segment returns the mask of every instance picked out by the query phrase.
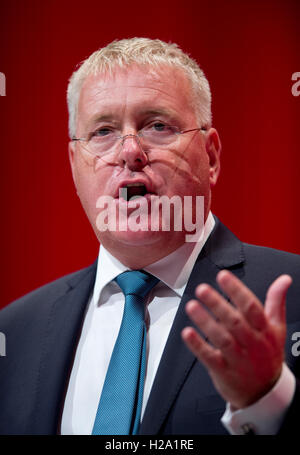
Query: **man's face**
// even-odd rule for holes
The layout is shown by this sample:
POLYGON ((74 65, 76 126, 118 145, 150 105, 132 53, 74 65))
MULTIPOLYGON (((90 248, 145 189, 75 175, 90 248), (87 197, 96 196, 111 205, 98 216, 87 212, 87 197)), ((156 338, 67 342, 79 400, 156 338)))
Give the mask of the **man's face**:
MULTIPOLYGON (((183 196, 193 196, 193 205, 197 196, 204 196, 205 219, 210 207, 210 188, 216 182, 219 170, 219 153, 220 147, 217 132, 211 128, 208 132, 197 131, 176 135, 174 141, 166 146, 148 144, 146 139, 126 138, 122 145, 120 140, 115 144, 113 158, 108 154, 102 159, 92 156, 80 143, 71 142, 69 148, 70 158, 75 185, 83 207, 99 240, 112 254, 131 267, 147 265, 169 254, 184 243, 186 230, 174 231, 171 220, 171 230, 150 230, 150 217, 140 219, 140 228, 137 232, 130 229, 99 230, 99 214, 103 209, 99 208, 99 197, 108 196, 114 201, 118 214, 126 213, 129 218, 133 212, 131 203, 120 197, 120 188, 127 188, 127 194, 138 195, 140 190, 145 210, 150 204, 150 200, 154 198, 179 196, 183 200, 183 196)), ((116 68, 113 75, 103 74, 88 76, 84 83, 80 94, 76 130, 76 137, 87 137, 91 132, 100 131, 99 135, 112 131, 121 136, 135 134, 144 128, 161 130, 166 125, 176 126, 179 131, 200 127, 194 109, 194 101, 190 83, 182 70, 165 66, 159 68, 135 66, 125 68, 116 68)))

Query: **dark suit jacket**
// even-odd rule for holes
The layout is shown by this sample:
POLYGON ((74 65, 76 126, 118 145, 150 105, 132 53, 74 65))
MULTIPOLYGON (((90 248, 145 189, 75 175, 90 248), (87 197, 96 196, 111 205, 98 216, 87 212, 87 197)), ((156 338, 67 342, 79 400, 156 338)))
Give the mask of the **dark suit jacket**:
MULTIPOLYGON (((96 263, 87 268, 64 277, 37 290, 16 301, 0 312, 0 331, 6 335, 6 357, 0 357, 0 434, 58 434, 61 414, 73 360, 83 321, 87 303, 95 282, 96 263)), ((183 327, 190 324, 184 310, 185 303, 194 296, 194 288, 203 281, 216 287, 215 278, 219 270, 224 268, 231 269, 263 302, 268 286, 280 273, 289 273, 295 281, 288 293, 287 312, 288 332, 286 346, 286 361, 297 377, 300 377, 300 358, 292 355, 291 346, 295 341, 290 340, 293 332, 300 331, 300 256, 265 248, 243 244, 223 225, 216 219, 216 226, 197 260, 189 280, 166 345, 158 370, 140 429, 140 434, 227 434, 220 420, 226 405, 216 391, 205 369, 188 350, 181 340, 180 333, 183 327)), ((297 412, 300 408, 300 383, 297 388, 293 402, 286 416, 281 432, 297 432, 297 412)))

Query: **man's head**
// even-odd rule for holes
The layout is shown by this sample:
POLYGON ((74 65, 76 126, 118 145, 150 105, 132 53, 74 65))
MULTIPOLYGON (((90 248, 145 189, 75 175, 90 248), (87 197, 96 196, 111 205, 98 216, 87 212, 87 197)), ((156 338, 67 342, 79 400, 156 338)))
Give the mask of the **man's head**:
POLYGON ((176 197, 183 201, 185 196, 191 197, 193 221, 196 210, 196 196, 204 196, 204 209, 206 218, 210 207, 211 189, 218 177, 220 144, 217 132, 211 127, 210 94, 208 82, 198 65, 173 44, 167 44, 160 41, 135 38, 131 40, 116 41, 95 53, 72 75, 68 89, 68 100, 70 119, 69 127, 71 139, 80 139, 69 143, 69 151, 74 181, 81 202, 99 240, 112 254, 131 268, 140 268, 165 256, 183 244, 185 240, 185 226, 180 230, 172 229, 172 223, 178 214, 178 206, 171 214, 171 229, 167 231, 161 229, 163 215, 161 210, 155 215, 160 219, 159 230, 152 229, 150 213, 150 203, 164 197, 171 201, 176 197), (100 198, 114 201, 109 210, 119 219, 123 213, 128 217, 135 214, 131 203, 120 197, 122 188, 128 190, 129 194, 142 197, 144 203, 140 205, 144 211, 149 209, 149 218, 139 217, 139 231, 128 229, 99 230, 99 220, 103 211, 100 198))
POLYGON ((183 70, 190 81, 193 92, 193 102, 198 118, 199 124, 210 127, 212 118, 211 111, 211 94, 209 84, 203 72, 196 61, 183 52, 175 43, 166 43, 157 39, 153 40, 146 38, 134 38, 130 39, 117 40, 96 51, 87 58, 73 74, 70 79, 67 92, 67 97, 69 113, 69 134, 71 139, 76 136, 76 127, 78 103, 82 86, 87 76, 103 73, 104 74, 111 74, 116 67, 122 68, 129 67, 134 64, 144 66, 149 65, 154 68, 160 67, 162 65, 167 65, 171 68, 178 68, 183 70))

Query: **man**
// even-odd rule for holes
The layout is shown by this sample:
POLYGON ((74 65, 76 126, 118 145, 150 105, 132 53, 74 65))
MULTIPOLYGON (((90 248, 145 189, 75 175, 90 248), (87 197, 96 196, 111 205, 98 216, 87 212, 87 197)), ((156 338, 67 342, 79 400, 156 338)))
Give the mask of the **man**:
POLYGON ((199 434, 249 433, 264 434, 296 431, 295 414, 299 406, 299 364, 292 352, 292 333, 299 331, 299 282, 300 258, 295 255, 243 244, 211 214, 211 192, 220 172, 220 141, 217 132, 211 125, 209 84, 199 66, 176 46, 156 40, 134 38, 114 42, 93 54, 72 76, 68 89, 70 139, 69 152, 74 183, 82 205, 101 245, 97 264, 51 283, 13 303, 1 312, 0 329, 7 337, 7 356, 1 360, 0 391, 0 427, 3 434, 199 434), (131 334, 137 330, 136 316, 128 302, 140 297, 137 291, 125 290, 135 273, 142 273, 142 281, 154 280, 148 293, 143 295, 141 331, 147 327, 147 335, 134 335, 127 344, 128 331, 123 332, 126 316, 131 311, 131 334), (166 213, 158 203, 177 200, 184 204, 166 213), (196 213, 202 200, 204 227, 196 213), (192 223, 181 223, 180 230, 174 225, 186 216, 192 223), (121 429, 125 419, 129 419, 128 430, 121 429), (289 287, 286 315, 285 298, 289 287), (126 400, 133 392, 133 403, 126 400), (117 384, 119 374, 123 383, 117 384), (140 358, 134 357, 137 348, 140 358))

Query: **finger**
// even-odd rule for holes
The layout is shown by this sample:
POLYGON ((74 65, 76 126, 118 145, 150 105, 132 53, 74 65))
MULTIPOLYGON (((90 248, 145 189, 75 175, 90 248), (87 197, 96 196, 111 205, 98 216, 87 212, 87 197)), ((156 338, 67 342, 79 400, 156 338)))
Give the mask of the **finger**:
POLYGON ((280 275, 271 285, 268 290, 266 299, 265 308, 265 313, 268 318, 270 322, 276 325, 285 324, 285 309, 286 295, 289 288, 292 283, 292 278, 288 275, 280 275))
POLYGON ((253 334, 250 327, 245 320, 242 314, 236 309, 213 288, 207 284, 202 284, 197 287, 195 292, 196 296, 203 304, 209 308, 220 323, 222 323, 242 346, 249 346, 253 337, 253 334))
POLYGON ((227 270, 223 270, 217 274, 217 281, 222 290, 227 294, 231 301, 242 313, 249 324, 255 329, 260 331, 266 329, 267 322, 263 307, 261 303, 254 293, 236 277, 232 273, 227 270))
POLYGON ((223 352, 225 356, 230 356, 235 355, 237 351, 236 347, 236 343, 232 335, 206 311, 203 307, 197 300, 192 300, 187 303, 186 308, 187 313, 191 319, 197 326, 203 334, 207 336, 209 340, 215 347, 219 349, 223 352))
POLYGON ((181 335, 183 340, 187 346, 196 357, 210 370, 214 370, 222 368, 227 364, 219 351, 215 349, 206 342, 203 339, 196 331, 193 327, 187 327, 183 329, 181 335))

